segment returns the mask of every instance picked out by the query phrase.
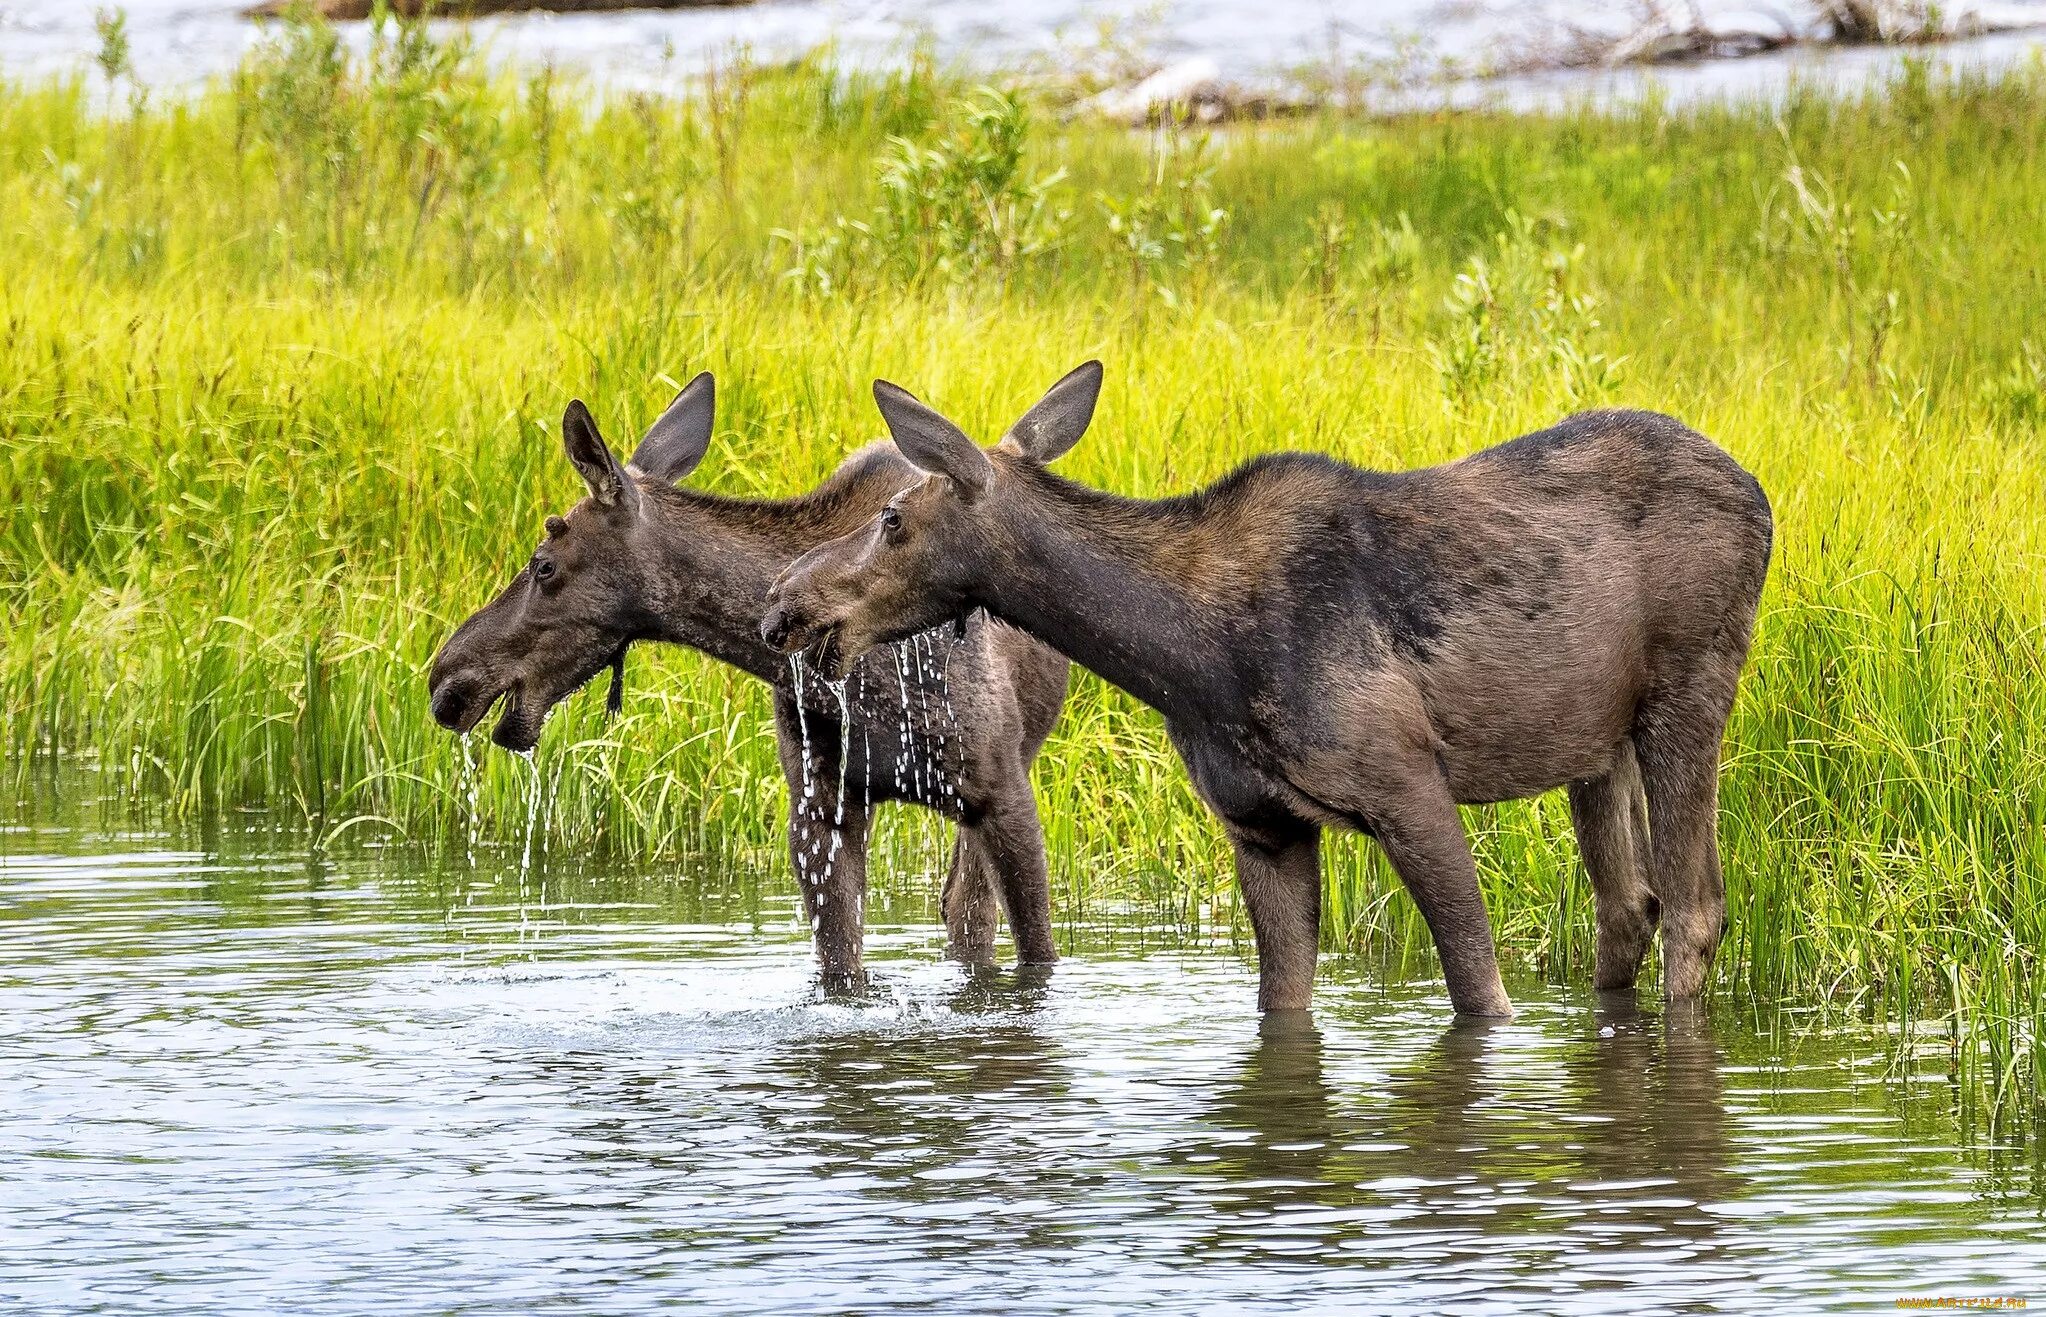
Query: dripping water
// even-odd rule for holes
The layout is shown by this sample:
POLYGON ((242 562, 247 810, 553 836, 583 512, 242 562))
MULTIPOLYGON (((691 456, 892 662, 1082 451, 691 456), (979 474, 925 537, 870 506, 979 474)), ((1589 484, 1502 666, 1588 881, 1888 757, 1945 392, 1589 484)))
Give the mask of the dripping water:
POLYGON ((544 918, 548 910, 547 883, 548 871, 544 861, 544 850, 549 829, 560 805, 560 781, 567 762, 565 757, 557 757, 555 769, 549 780, 543 797, 539 826, 540 842, 542 849, 541 862, 535 867, 539 885, 538 898, 538 908, 544 918))
POLYGON ((528 769, 527 815, 523 847, 518 875, 519 943, 526 943, 530 929, 527 902, 527 884, 534 860, 535 839, 539 824, 542 800, 542 773, 538 765, 535 751, 530 749, 518 752, 528 769))
MULTIPOLYGON (((801 651, 790 653, 789 659, 793 682, 793 695, 799 727, 801 762, 801 793, 792 806, 792 833, 798 820, 808 820, 814 789, 811 758, 812 750, 804 694, 804 666, 801 651)), ((791 837, 791 852, 799 883, 814 887, 821 883, 821 875, 812 875, 809 862, 815 844, 805 847, 802 835, 796 834, 791 837)), ((815 929, 817 921, 813 914, 809 924, 815 929)))
POLYGON ((518 751, 518 757, 525 763, 528 774, 527 812, 519 874, 522 887, 533 863, 535 838, 541 805, 542 791, 541 771, 538 767, 535 750, 518 751))
MULTIPOLYGON (((462 883, 462 902, 465 907, 473 907, 476 900, 476 853, 480 829, 481 762, 475 753, 468 736, 464 735, 457 738, 461 759, 458 787, 463 800, 464 816, 466 875, 462 883)), ((447 918, 457 931, 459 960, 466 961, 467 943, 466 932, 450 907, 447 918)))
MULTIPOLYGON (((833 683, 819 675, 819 682, 831 691, 840 709, 841 753, 839 790, 832 817, 828 847, 823 836, 811 835, 806 846, 799 837, 792 849, 799 882, 814 890, 813 907, 822 908, 828 901, 828 884, 843 842, 844 803, 849 755, 850 719, 845 678, 833 683)), ((790 655, 801 743, 802 793, 794 814, 804 821, 822 825, 825 815, 817 798, 818 782, 814 774, 812 744, 807 715, 805 669, 800 651, 790 655)), ((814 913, 809 922, 814 932, 820 921, 814 913)))
MULTIPOLYGON (((846 777, 846 741, 849 735, 844 684, 843 679, 835 683, 823 680, 820 675, 820 682, 836 697, 840 710, 841 748, 840 778, 828 845, 821 838, 812 841, 811 850, 813 857, 823 847, 821 871, 816 880, 816 904, 820 909, 827 904, 829 883, 842 842, 846 777)), ((824 821, 822 806, 820 801, 813 819, 820 824, 824 821)))
MULTIPOLYGON (((872 798, 873 777, 870 726, 868 719, 862 718, 860 730, 862 745, 862 773, 861 777, 863 804, 862 813, 863 824, 868 828, 867 836, 871 842, 873 817, 872 798)), ((856 664, 851 675, 858 684, 853 689, 852 700, 855 707, 859 707, 864 695, 863 665, 856 664)), ((864 928, 865 883, 856 886, 854 899, 857 903, 853 915, 854 921, 864 928)))
POLYGON ((799 726, 801 745, 802 791, 800 807, 806 814, 814 793, 811 765, 811 743, 804 694, 804 666, 801 652, 794 652, 789 655, 793 681, 795 702, 799 726))
POLYGON ((834 829, 842 827, 844 820, 844 809, 850 753, 851 715, 847 691, 847 680, 842 678, 837 681, 825 683, 836 699, 840 716, 841 741, 840 778, 833 823, 834 829))
MULTIPOLYGON (((827 903, 829 881, 843 843, 843 830, 850 751, 851 720, 845 677, 835 681, 821 681, 832 694, 838 704, 840 725, 840 774, 828 845, 824 853, 815 904, 821 908, 827 903)), ((822 822, 821 807, 816 818, 822 822)))
MULTIPOLYGON (((934 802, 938 793, 950 799, 955 795, 946 758, 946 738, 943 730, 936 726, 928 697, 930 686, 941 679, 936 658, 937 632, 924 632, 915 638, 919 679, 918 692, 925 738, 925 755, 934 802)), ((949 707, 949 691, 942 693, 949 707)))
MULTIPOLYGON (((925 690, 936 684, 946 715, 944 726, 936 726, 927 700, 925 706, 926 724, 931 733, 932 778, 945 803, 956 809, 959 804, 952 768, 947 755, 948 729, 956 735, 956 721, 953 717, 949 689, 950 655, 957 642, 948 627, 944 632, 934 631, 926 633, 929 638, 925 648, 925 690), (943 662, 937 658, 940 644, 945 646, 943 662)), ((941 825, 939 832, 941 850, 945 831, 941 825)))
MULTIPOLYGON (((968 643, 963 629, 948 633, 939 680, 939 687, 942 695, 947 729, 955 743, 962 741, 963 734, 951 696, 951 676, 954 658, 960 648, 968 643)), ((947 771, 947 790, 956 802, 957 793, 952 780, 952 773, 947 771)), ((944 738, 941 734, 940 743, 942 754, 944 738)))
POLYGON ((458 781, 458 787, 463 797, 465 814, 465 855, 467 868, 472 871, 476 868, 476 855, 480 826, 480 765, 467 735, 457 738, 461 756, 461 768, 458 781))
POLYGON ((920 740, 918 765, 920 774, 929 793, 928 799, 935 805, 937 792, 936 776, 931 763, 931 726, 928 697, 928 673, 926 669, 924 643, 927 633, 919 633, 909 638, 907 645, 910 664, 916 678, 915 692, 918 708, 913 717, 917 723, 920 740))
MULTIPOLYGON (((872 763, 869 725, 865 719, 861 721, 863 813, 871 825, 872 803, 872 763)), ((853 690, 852 699, 857 707, 863 696, 863 682, 853 690)), ((851 675, 856 682, 860 679, 861 667, 855 666, 851 675)))
POLYGON ((922 776, 919 764, 914 756, 913 709, 908 683, 910 659, 909 642, 899 642, 894 646, 902 715, 900 723, 901 732, 896 777, 897 788, 918 800, 924 799, 922 776))
POLYGON ((945 866, 948 831, 944 817, 946 803, 956 803, 957 797, 945 764, 946 738, 937 725, 930 698, 930 685, 939 678, 936 657, 937 632, 928 630, 911 637, 907 644, 916 675, 916 706, 912 709, 905 698, 905 723, 915 723, 921 738, 914 761, 924 800, 931 806, 935 815, 929 835, 935 862, 941 869, 945 866))
POLYGON ((956 731, 957 719, 950 696, 950 676, 953 657, 957 651, 965 642, 963 635, 955 634, 949 638, 945 652, 941 688, 948 722, 956 731))

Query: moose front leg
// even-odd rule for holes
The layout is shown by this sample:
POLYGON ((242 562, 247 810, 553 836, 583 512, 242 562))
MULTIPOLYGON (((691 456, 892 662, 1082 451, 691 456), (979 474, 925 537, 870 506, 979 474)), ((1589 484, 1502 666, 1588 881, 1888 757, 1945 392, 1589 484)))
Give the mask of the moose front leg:
POLYGON ((1029 965, 1050 965, 1058 959, 1049 910, 1049 881, 1042 829, 1029 783, 1026 778, 1001 792, 971 828, 992 872, 1016 948, 1018 963, 1029 965))
POLYGON ((789 828, 790 854, 819 966, 820 976, 827 991, 856 990, 864 986, 863 953, 863 918, 866 884, 867 813, 855 803, 839 814, 833 792, 816 794, 806 801, 799 791, 792 794, 789 828))
POLYGON ((1252 926, 1259 958, 1259 1009, 1266 1012, 1310 1009, 1318 950, 1321 892, 1319 860, 1320 827, 1299 820, 1276 828, 1265 822, 1253 827, 1224 822, 1235 852, 1239 886, 1252 926))
POLYGON ((799 710, 789 692, 777 689, 775 702, 780 758, 789 792, 789 851, 807 923, 811 930, 822 982, 828 991, 854 990, 864 985, 862 951, 869 811, 860 801, 856 785, 841 799, 840 782, 858 783, 859 778, 842 774, 839 724, 799 710))
POLYGON ((1385 785, 1369 815, 1370 827, 1426 921, 1436 944, 1452 1005, 1458 1014, 1507 1018, 1514 1014, 1499 974, 1492 931, 1468 842, 1456 805, 1439 773, 1417 768, 1406 780, 1385 785))

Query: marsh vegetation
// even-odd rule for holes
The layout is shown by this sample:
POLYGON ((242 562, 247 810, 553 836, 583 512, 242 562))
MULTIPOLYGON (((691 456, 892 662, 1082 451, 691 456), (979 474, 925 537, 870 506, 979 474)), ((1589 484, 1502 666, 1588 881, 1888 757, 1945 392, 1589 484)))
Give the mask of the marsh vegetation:
MULTIPOLYGON (((460 752, 427 717, 423 670, 453 623, 494 593, 577 489, 554 429, 567 397, 588 398, 606 427, 635 434, 697 369, 719 372, 721 433, 698 483, 748 495, 802 490, 878 431, 867 382, 902 379, 968 426, 990 434, 1070 363, 1099 354, 1110 367, 1093 440, 1069 459, 1074 478, 1139 495, 1185 489, 1271 447, 1309 447, 1385 468, 1443 461, 1594 405, 1645 405, 1683 417, 1758 474, 1776 504, 1780 544, 1723 770, 1730 932, 1717 966, 1722 991, 1814 1000, 1897 1026, 1900 1046, 1945 1048, 1962 1092, 1991 1094, 1998 1118, 2027 1113, 2045 1079, 2046 583, 2046 367, 2038 216, 2046 212, 2046 71, 1946 82, 1919 65, 1849 101, 1793 94, 1779 107, 1296 120, 1217 133, 1062 125, 1023 91, 964 83, 921 60, 891 75, 727 61, 686 100, 593 96, 555 74, 491 74, 464 45, 392 24, 359 56, 317 23, 287 26, 229 79, 186 101, 152 101, 117 61, 97 80, 0 88, 0 501, 0 732, 15 796, 64 759, 90 761, 132 811, 195 818, 283 815, 327 848, 378 839, 452 848, 526 827, 527 765, 493 753, 472 796, 460 752)), ((598 691, 563 706, 540 747, 549 845, 630 857, 777 854, 784 801, 764 688, 693 654, 641 649, 623 717, 605 725, 598 691)), ((1210 932, 1236 921, 1226 847, 1148 711, 1083 678, 1036 771, 1061 919, 1134 908, 1210 932)), ((1467 812, 1502 953, 1530 971, 1577 981, 1591 965, 1590 899, 1560 796, 1467 812)), ((1329 847, 1325 939, 1396 974, 1426 962, 1426 929, 1370 846, 1329 847)), ((903 837, 894 862, 925 863, 924 837, 903 837)))

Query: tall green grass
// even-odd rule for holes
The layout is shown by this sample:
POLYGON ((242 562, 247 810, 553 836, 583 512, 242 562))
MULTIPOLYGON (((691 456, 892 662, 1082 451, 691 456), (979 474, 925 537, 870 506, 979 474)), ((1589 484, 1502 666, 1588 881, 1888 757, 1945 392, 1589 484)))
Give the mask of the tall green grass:
MULTIPOLYGON (((1809 994, 1900 1023, 1934 1017, 1967 1076, 2041 1092, 2039 948, 2046 945, 2046 528, 2046 286, 2046 71, 1946 82, 1920 68, 1847 101, 1793 94, 1780 106, 1352 120, 1329 116, 1200 135, 1062 124, 1037 95, 970 88, 921 61, 890 77, 732 62, 688 99, 600 98, 551 76, 488 75, 470 52, 394 27, 362 58, 299 26, 200 97, 158 105, 92 83, 0 87, 0 622, 0 730, 17 787, 63 755, 94 759, 136 807, 203 816, 249 806, 302 818, 314 834, 452 842, 471 827, 458 749, 426 715, 423 666, 455 621, 490 595, 577 488, 554 433, 565 400, 580 395, 625 439, 696 369, 719 372, 721 429, 701 483, 740 494, 800 490, 877 431, 865 385, 886 374, 990 436, 1071 363, 1100 354, 1110 378, 1094 432, 1064 465, 1075 477, 1139 495, 1187 488, 1264 449, 1305 446, 1380 467, 1439 462, 1596 404, 1669 410, 1718 439, 1759 475, 1777 506, 1780 548, 1727 754, 1722 829, 1732 905, 1722 984, 1761 994, 1809 994)), ((643 855, 773 850, 784 805, 762 690, 693 654, 638 653, 626 716, 606 727, 590 694, 558 713, 543 746, 553 844, 643 855)), ((1083 678, 1037 773, 1065 917, 1127 904, 1226 929, 1234 916, 1226 851, 1148 711, 1083 678)), ((1470 811, 1488 899, 1507 952, 1562 977, 1586 972, 1592 916, 1560 799, 1470 811)), ((1426 963, 1426 932, 1373 851, 1354 840, 1329 848, 1330 945, 1409 967, 1426 963)), ((499 836, 524 827, 524 767, 489 754, 478 827, 499 836)))

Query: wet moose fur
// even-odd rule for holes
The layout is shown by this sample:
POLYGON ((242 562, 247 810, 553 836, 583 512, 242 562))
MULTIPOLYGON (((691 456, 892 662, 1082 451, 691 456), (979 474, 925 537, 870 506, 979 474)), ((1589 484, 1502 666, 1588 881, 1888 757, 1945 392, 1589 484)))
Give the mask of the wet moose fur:
POLYGON ((883 442, 857 452, 811 494, 780 501, 737 500, 677 487, 702 459, 713 433, 713 383, 708 373, 693 381, 647 433, 628 467, 616 461, 581 402, 571 403, 563 422, 564 444, 591 492, 565 516, 548 518, 544 541, 502 594, 462 624, 437 655, 430 678, 433 713, 445 726, 465 734, 502 698, 506 707, 492 735, 496 743, 521 752, 535 745, 548 710, 614 663, 637 640, 689 645, 772 684, 782 766, 791 788, 789 840, 824 979, 836 986, 860 981, 867 834, 875 804, 908 800, 956 819, 959 832, 941 901, 955 958, 991 962, 997 901, 1008 915, 1020 961, 1054 962, 1042 833, 1027 773, 1065 700, 1068 664, 1054 652, 1011 628, 987 620, 911 643, 917 662, 878 652, 845 685, 853 727, 843 736, 839 701, 813 674, 798 692, 788 661, 759 637, 765 594, 777 574, 802 551, 864 523, 920 474, 883 442))
POLYGON ((1631 988, 1659 919, 1666 994, 1681 1000, 1702 991, 1725 921, 1715 830, 1718 757, 1770 557, 1772 514, 1758 483, 1717 446, 1668 416, 1638 411, 1591 412, 1438 468, 1383 474, 1300 452, 1259 457, 1198 494, 1147 502, 1118 497, 1063 480, 1045 468, 1085 432, 1101 383, 1095 362, 1062 380, 989 452, 899 387, 877 382, 875 395, 900 450, 932 476, 898 496, 871 524, 803 555, 776 586, 764 633, 840 666, 869 646, 981 609, 1042 639, 1160 710, 1199 792, 1225 823, 1258 948, 1264 1009, 1308 1006, 1320 926, 1319 840, 1324 826, 1356 828, 1379 841, 1430 927, 1459 1013, 1510 1014, 1458 805, 1521 798, 1565 785, 1597 908, 1596 984, 1631 988))

